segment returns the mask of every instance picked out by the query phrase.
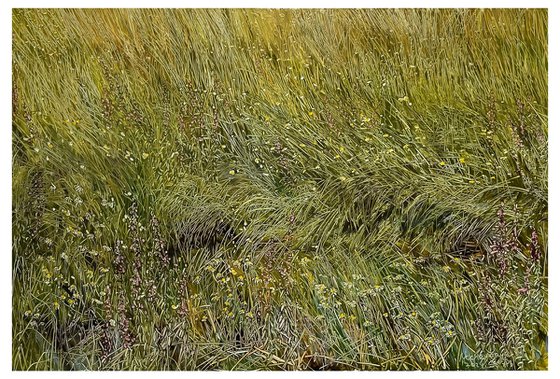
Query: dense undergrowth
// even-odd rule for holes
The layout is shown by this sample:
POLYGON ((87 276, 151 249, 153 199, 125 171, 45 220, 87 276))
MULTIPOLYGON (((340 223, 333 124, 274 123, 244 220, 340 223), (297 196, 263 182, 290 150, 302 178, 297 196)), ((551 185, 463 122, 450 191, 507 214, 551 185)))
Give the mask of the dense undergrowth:
POLYGON ((547 367, 547 131, 547 14, 545 10, 13 10, 13 368, 18 370, 69 369, 542 369, 547 367))

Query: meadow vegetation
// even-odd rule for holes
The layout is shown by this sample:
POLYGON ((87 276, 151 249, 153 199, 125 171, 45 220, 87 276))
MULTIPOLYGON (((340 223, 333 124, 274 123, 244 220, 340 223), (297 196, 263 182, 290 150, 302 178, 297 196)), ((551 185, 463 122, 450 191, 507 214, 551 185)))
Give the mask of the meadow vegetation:
POLYGON ((360 369, 365 370, 456 369, 547 369, 547 225, 548 221, 547 10, 381 10, 77 10, 15 9, 13 13, 12 236, 12 363, 15 370, 247 370, 360 369))

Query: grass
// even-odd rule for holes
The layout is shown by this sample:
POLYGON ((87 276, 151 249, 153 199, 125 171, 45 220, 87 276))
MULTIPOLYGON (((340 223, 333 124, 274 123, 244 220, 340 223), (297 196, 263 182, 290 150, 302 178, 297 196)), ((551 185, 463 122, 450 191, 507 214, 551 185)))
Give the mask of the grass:
POLYGON ((14 370, 286 370, 547 369, 547 247, 548 229, 547 10, 426 10, 79 10, 17 9, 13 11, 13 141, 12 364, 14 370))

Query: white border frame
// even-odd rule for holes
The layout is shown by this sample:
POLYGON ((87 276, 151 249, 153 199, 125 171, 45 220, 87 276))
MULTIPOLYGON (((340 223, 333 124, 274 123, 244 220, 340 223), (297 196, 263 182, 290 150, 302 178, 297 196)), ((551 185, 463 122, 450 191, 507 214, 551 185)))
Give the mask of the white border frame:
MULTIPOLYGON (((12 311, 11 281, 12 276, 11 215, 12 187, 11 160, 11 42, 12 8, 186 8, 222 8, 226 7, 241 8, 548 8, 549 12, 549 194, 559 194, 549 198, 549 293, 554 295, 549 297, 549 370, 542 372, 445 372, 404 372, 400 371, 386 372, 343 372, 343 376, 360 377, 373 376, 393 377, 410 376, 419 377, 464 376, 501 377, 505 375, 521 378, 529 376, 546 377, 559 377, 558 330, 559 315, 558 304, 558 281, 554 274, 558 269, 555 248, 559 247, 559 234, 553 233, 560 228, 560 187, 558 183, 560 156, 560 130, 550 126, 558 124, 560 107, 559 93, 560 87, 559 60, 560 16, 560 1, 549 0, 517 1, 496 0, 492 1, 473 0, 469 1, 427 0, 422 2, 411 0, 394 0, 389 2, 356 0, 293 0, 273 1, 246 0, 242 1, 220 0, 207 3, 196 1, 162 0, 157 1, 93 0, 72 1, 68 0, 2 0, 0 6, 0 97, 0 116, 4 122, 0 130, 0 194, 4 194, 0 202, 1 264, 1 298, 4 304, 1 311, 0 344, 1 374, 6 373, 10 377, 36 377, 43 376, 52 378, 81 376, 88 377, 111 377, 115 375, 125 377, 150 377, 156 373, 148 372, 12 372, 12 355, 11 351, 12 331, 11 327, 12 311)), ((155 374, 167 377, 187 376, 192 377, 218 377, 242 375, 249 379, 263 376, 274 377, 278 375, 287 375, 311 377, 340 377, 338 372, 293 372, 252 372, 159 372, 155 374)))

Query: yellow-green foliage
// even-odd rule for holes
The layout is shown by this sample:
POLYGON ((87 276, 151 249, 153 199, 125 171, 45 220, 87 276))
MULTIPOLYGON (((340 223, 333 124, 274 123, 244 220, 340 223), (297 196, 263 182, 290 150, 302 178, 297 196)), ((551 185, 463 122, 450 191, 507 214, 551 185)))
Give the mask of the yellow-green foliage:
POLYGON ((18 10, 13 10, 13 369, 542 369, 547 367, 547 64, 547 10, 376 10, 18 10))

